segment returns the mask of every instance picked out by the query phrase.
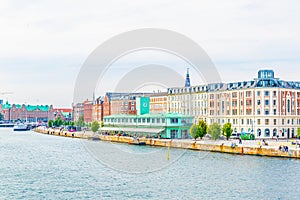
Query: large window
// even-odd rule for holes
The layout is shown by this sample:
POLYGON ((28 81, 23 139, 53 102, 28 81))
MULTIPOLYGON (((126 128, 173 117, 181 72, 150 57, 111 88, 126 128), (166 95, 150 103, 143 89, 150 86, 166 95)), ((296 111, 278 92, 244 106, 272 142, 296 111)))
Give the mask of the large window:
POLYGON ((178 118, 171 118, 171 123, 175 123, 173 124, 178 123, 178 118))
POLYGON ((261 129, 257 129, 257 136, 260 137, 261 135, 261 129))
POLYGON ((273 130, 273 137, 277 136, 277 129, 275 127, 273 130))
POLYGON ((173 139, 177 138, 177 136, 178 130, 171 130, 171 139, 173 139))
POLYGON ((270 130, 267 128, 266 127, 264 134, 265 137, 269 137, 270 135, 270 130))

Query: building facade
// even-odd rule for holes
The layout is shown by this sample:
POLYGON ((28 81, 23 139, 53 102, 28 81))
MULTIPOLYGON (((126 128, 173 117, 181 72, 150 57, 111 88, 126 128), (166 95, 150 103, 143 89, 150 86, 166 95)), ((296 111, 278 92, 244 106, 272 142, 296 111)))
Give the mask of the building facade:
POLYGON ((93 115, 92 119, 93 117, 92 121, 96 121, 101 122, 103 121, 103 101, 102 97, 100 97, 96 99, 93 103, 93 110, 92 115, 93 115))
POLYGON ((158 93, 153 93, 148 95, 150 99, 150 113, 155 114, 159 114, 166 113, 168 112, 167 105, 168 101, 167 100, 167 92, 156 92, 158 93))
POLYGON ((226 83, 219 83, 178 88, 168 88, 168 112, 176 112, 193 116, 196 124, 201 118, 209 124, 216 122, 222 125, 227 122, 231 123, 235 132, 253 132, 257 138, 270 138, 279 136, 279 138, 291 138, 296 136, 297 129, 300 124, 300 82, 284 81, 274 77, 274 71, 270 70, 260 70, 256 79, 249 81, 226 83))
POLYGON ((30 122, 46 122, 51 119, 54 119, 54 110, 52 105, 36 105, 14 104, 10 104, 7 102, 4 104, 0 104, 0 111, 3 115, 5 121, 16 121, 18 120, 30 122))
POLYGON ((93 101, 91 101, 87 100, 83 102, 83 112, 84 122, 86 122, 91 123, 93 118, 93 101))
POLYGON ((105 132, 109 132, 114 134, 118 134, 135 135, 139 136, 170 139, 182 139, 190 137, 189 130, 193 120, 193 116, 184 115, 176 113, 170 113, 166 114, 155 114, 133 115, 113 115, 104 117, 104 127, 100 127, 100 131, 105 132))
POLYGON ((78 103, 74 105, 73 106, 73 117, 74 121, 78 121, 80 116, 82 116, 83 118, 84 114, 84 107, 83 103, 78 103))

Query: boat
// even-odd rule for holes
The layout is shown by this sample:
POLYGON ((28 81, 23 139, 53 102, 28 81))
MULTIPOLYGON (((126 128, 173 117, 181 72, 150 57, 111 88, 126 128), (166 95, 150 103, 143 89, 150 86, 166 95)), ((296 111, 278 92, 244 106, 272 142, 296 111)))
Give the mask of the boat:
POLYGON ((1 125, 0 123, 0 127, 6 127, 4 128, 9 127, 14 127, 14 124, 10 123, 2 123, 1 125))
POLYGON ((13 131, 26 131, 30 130, 29 126, 27 124, 19 123, 20 124, 15 124, 13 128, 13 131))

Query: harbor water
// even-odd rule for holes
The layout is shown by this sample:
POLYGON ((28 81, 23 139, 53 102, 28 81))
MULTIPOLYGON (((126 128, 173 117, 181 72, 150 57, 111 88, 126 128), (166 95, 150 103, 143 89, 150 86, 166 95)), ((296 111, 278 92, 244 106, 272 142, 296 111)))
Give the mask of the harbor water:
POLYGON ((299 159, 274 158, 254 156, 247 156, 217 153, 152 147, 123 144, 110 144, 109 142, 93 141, 48 135, 31 132, 13 132, 11 128, 0 128, 0 199, 300 199, 299 175, 300 163, 299 159))

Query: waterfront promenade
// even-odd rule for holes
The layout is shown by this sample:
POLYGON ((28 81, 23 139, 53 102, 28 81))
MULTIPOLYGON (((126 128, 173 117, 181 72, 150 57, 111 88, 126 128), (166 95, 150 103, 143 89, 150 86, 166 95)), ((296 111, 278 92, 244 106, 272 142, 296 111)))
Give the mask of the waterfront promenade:
MULTIPOLYGON (((300 148, 297 144, 292 144, 292 141, 296 142, 296 140, 267 140, 268 145, 264 145, 260 140, 248 141, 243 140, 241 145, 237 140, 207 140, 207 139, 195 141, 191 139, 163 139, 143 138, 139 138, 139 142, 144 142, 148 145, 154 146, 165 147, 180 148, 185 149, 206 151, 235 154, 246 155, 268 156, 273 157, 300 158, 300 148), (288 147, 287 150, 282 149, 280 150, 280 146, 284 147, 288 147)), ((130 144, 136 141, 131 137, 120 136, 104 135, 100 135, 94 136, 93 132, 71 132, 63 130, 41 127, 35 128, 35 132, 52 135, 85 139, 99 139, 103 141, 126 143, 130 144)))

